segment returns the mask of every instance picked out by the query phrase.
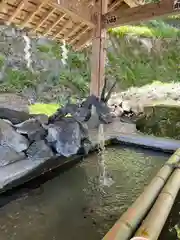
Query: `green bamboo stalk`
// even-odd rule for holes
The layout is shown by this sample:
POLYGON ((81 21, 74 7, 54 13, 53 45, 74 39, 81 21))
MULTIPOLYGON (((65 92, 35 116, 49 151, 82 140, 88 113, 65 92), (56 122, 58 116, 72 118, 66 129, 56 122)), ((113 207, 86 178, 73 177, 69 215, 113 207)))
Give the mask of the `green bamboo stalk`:
POLYGON ((133 234, 136 229, 152 206, 155 200, 159 194, 174 169, 174 165, 179 164, 180 160, 180 149, 178 149, 169 159, 166 163, 160 170, 150 183, 144 190, 144 191, 137 199, 132 205, 121 217, 104 237, 103 240, 128 240, 133 234))

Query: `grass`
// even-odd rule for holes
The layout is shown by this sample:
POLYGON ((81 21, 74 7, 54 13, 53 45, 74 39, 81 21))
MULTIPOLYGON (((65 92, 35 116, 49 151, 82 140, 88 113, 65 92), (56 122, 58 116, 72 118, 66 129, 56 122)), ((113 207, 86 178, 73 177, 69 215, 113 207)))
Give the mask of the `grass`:
POLYGON ((56 112, 56 110, 61 106, 58 104, 49 104, 38 103, 31 105, 29 108, 30 113, 33 114, 45 114, 49 116, 56 112))

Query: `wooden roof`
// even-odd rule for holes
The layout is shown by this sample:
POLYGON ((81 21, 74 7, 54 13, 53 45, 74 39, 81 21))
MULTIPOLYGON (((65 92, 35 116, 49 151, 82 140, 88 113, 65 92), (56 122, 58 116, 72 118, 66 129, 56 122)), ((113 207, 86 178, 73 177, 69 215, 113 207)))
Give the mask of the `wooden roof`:
MULTIPOLYGON (((48 37, 54 40, 61 41, 63 38, 68 43, 72 45, 76 49, 83 47, 87 40, 91 39, 92 33, 94 26, 93 21, 91 21, 91 16, 93 9, 94 0, 59 0, 60 4, 57 0, 2 0, 0 3, 0 20, 9 24, 15 24, 23 28, 28 28, 31 33, 43 36, 48 37)), ((137 6, 136 0, 110 0, 109 8, 109 12, 118 8, 126 9, 130 7, 134 7, 137 6)))
MULTIPOLYGON (((98 0, 0 0, 0 20, 9 24, 14 24, 23 28, 28 28, 31 33, 47 37, 59 41, 64 40, 78 50, 84 47, 84 46, 92 37, 93 30, 95 26, 94 13, 98 12, 97 8, 98 4, 97 5, 98 0)), ((158 3, 143 4, 144 0, 109 0, 108 13, 104 17, 105 28, 118 26, 124 24, 126 24, 145 19, 150 19, 154 17, 169 13, 174 13, 179 12, 180 6, 180 0, 162 0, 158 3)))

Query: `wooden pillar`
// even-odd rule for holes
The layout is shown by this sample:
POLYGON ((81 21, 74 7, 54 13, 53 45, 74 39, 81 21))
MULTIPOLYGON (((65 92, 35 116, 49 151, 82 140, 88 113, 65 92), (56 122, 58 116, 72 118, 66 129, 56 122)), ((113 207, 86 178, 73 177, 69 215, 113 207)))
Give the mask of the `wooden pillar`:
POLYGON ((98 4, 99 4, 98 8, 96 8, 100 10, 99 11, 96 16, 96 26, 94 30, 94 36, 92 42, 92 49, 91 68, 91 77, 90 90, 90 94, 93 94, 98 97, 100 96, 104 84, 105 72, 106 50, 106 29, 103 28, 102 15, 107 13, 108 7, 108 1, 110 0, 99 0, 98 4))

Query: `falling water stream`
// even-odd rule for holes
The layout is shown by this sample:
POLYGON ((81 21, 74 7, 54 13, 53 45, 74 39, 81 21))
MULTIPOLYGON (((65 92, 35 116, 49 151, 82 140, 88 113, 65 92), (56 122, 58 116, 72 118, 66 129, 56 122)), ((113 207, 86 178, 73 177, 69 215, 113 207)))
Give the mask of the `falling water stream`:
POLYGON ((113 180, 108 174, 106 166, 105 157, 105 146, 104 129, 104 125, 102 124, 100 124, 98 128, 98 161, 100 174, 99 179, 100 186, 106 186, 110 187, 114 182, 113 180))

